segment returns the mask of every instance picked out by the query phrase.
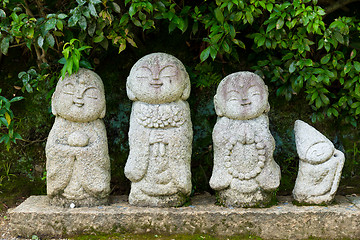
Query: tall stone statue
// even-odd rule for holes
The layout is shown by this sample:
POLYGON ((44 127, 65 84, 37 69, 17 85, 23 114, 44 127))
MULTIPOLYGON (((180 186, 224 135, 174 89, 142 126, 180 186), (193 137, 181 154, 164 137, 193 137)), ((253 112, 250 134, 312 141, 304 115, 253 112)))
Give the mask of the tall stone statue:
POLYGON ((56 118, 47 140, 46 149, 47 189, 47 193, 52 204, 66 207, 73 207, 90 206, 106 204, 110 189, 110 164, 105 126, 102 119, 105 115, 105 96, 103 83, 98 75, 91 70, 81 69, 77 73, 59 80, 52 98, 52 111, 56 118))
POLYGON ((314 128, 303 121, 297 120, 294 126, 296 146, 299 157, 300 158, 298 174, 293 192, 293 196, 295 200, 301 203, 316 204, 330 203, 333 199, 336 193, 340 181, 342 169, 344 164, 345 158, 344 154, 335 148, 332 142, 314 128))
POLYGON ((268 101, 268 90, 262 79, 256 74, 249 72, 239 72, 226 76, 219 84, 214 100, 215 109, 218 116, 218 119, 213 131, 214 157, 214 166, 212 176, 210 180, 210 186, 217 191, 220 203, 229 206, 239 207, 264 206, 271 200, 274 190, 280 185, 280 169, 273 157, 273 153, 275 146, 275 142, 269 130, 269 120, 267 114, 270 108, 268 101))
POLYGON ((131 191, 129 197, 130 204, 140 206, 156 206, 165 207, 182 205, 190 194, 191 190, 191 175, 190 168, 192 145, 192 128, 189 105, 186 101, 190 93, 190 80, 184 66, 176 57, 163 53, 154 53, 141 58, 132 68, 127 81, 127 95, 133 102, 130 120, 129 139, 130 151, 125 168, 125 175, 131 182, 131 191))

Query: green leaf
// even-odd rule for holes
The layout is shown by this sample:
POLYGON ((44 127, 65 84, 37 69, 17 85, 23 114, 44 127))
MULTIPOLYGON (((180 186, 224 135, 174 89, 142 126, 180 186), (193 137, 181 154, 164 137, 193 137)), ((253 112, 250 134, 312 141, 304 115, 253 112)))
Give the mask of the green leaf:
POLYGON ((334 35, 337 41, 341 43, 342 44, 344 44, 344 39, 342 35, 338 32, 335 32, 334 35))
POLYGON ((321 61, 320 59, 321 64, 327 64, 329 61, 331 57, 331 54, 330 53, 321 58, 321 61))
POLYGON ((223 48, 226 53, 230 53, 231 52, 229 44, 225 41, 224 41, 222 46, 223 48))
POLYGON ((60 13, 58 16, 59 19, 64 19, 68 17, 66 14, 60 13))
POLYGON ((346 75, 350 70, 351 70, 352 66, 351 62, 347 62, 347 63, 344 68, 344 71, 346 75))
POLYGON ((333 107, 333 111, 332 111, 334 116, 337 117, 339 116, 339 112, 334 108, 333 107))
POLYGON ((210 54, 210 47, 207 47, 206 49, 201 52, 200 57, 201 62, 205 61, 209 56, 210 54))
POLYGON ((246 48, 245 44, 241 41, 237 39, 233 39, 232 41, 241 48, 245 49, 246 48))
POLYGON ((14 134, 14 138, 17 139, 23 140, 21 139, 23 139, 20 134, 15 132, 14 134))
POLYGON ((320 108, 322 105, 322 103, 321 98, 316 98, 315 104, 316 108, 320 108))
POLYGON ((318 98, 319 95, 317 91, 316 91, 312 94, 311 101, 312 102, 317 98, 318 98))
POLYGON ((129 14, 131 18, 136 14, 136 9, 134 8, 134 4, 131 4, 130 8, 129 9, 129 14))
POLYGON ((121 9, 119 5, 117 3, 113 2, 112 1, 113 8, 116 13, 121 13, 121 9))
POLYGON ((257 45, 259 46, 257 47, 263 46, 266 40, 266 37, 265 36, 261 36, 258 41, 257 45))
POLYGON ((55 41, 54 37, 50 34, 48 34, 46 38, 46 42, 52 47, 54 47, 55 43, 55 41))
POLYGON ((9 141, 9 137, 8 134, 4 134, 0 139, 0 143, 5 142, 5 143, 9 141))
POLYGON ((360 102, 356 102, 352 104, 351 103, 351 108, 358 108, 360 106, 360 102))
POLYGON ((45 24, 45 31, 50 31, 48 30, 54 29, 57 23, 57 19, 53 18, 49 19, 45 24))
POLYGON ((303 61, 305 66, 313 66, 313 61, 310 59, 306 59, 303 61))
POLYGON ((8 127, 8 123, 5 117, 0 117, 0 119, 1 123, 7 127, 8 127))
POLYGON ((119 47, 119 52, 117 53, 120 53, 126 49, 126 41, 125 43, 121 43, 119 47))
POLYGON ((350 55, 350 59, 356 58, 355 57, 357 53, 356 49, 353 49, 350 55))
POLYGON ((86 18, 84 16, 80 16, 82 17, 80 18, 78 24, 79 22, 79 25, 82 30, 86 30, 87 24, 86 18))
POLYGON ((58 59, 58 63, 65 65, 67 61, 66 60, 64 56, 63 59, 62 57, 59 61, 58 59))
POLYGON ((217 49, 213 46, 211 46, 210 49, 210 55, 214 61, 215 57, 216 58, 218 50, 217 52, 217 49))
POLYGON ((79 48, 78 47, 78 51, 83 51, 87 49, 91 49, 93 47, 89 46, 83 46, 79 48))
POLYGON ((270 12, 272 12, 273 8, 273 4, 271 3, 270 3, 266 5, 266 9, 270 12))
POLYGON ((245 13, 246 19, 251 25, 253 23, 254 19, 252 14, 250 14, 252 13, 248 11, 245 13))
POLYGON ((214 11, 215 16, 218 22, 219 21, 222 25, 224 22, 224 17, 222 12, 220 8, 216 8, 214 11))
POLYGON ((91 23, 88 27, 88 34, 92 37, 93 37, 96 30, 96 23, 91 23))
POLYGON ((23 99, 25 98, 21 96, 16 97, 12 98, 9 102, 11 103, 22 100, 23 99))
POLYGON ((321 92, 320 97, 323 103, 325 103, 325 105, 328 105, 330 102, 329 98, 324 94, 322 93, 321 92))
POLYGON ((6 14, 4 10, 0 9, 0 17, 5 18, 6 16, 6 14))
POLYGON ((72 58, 71 58, 67 60, 67 68, 66 71, 70 74, 68 75, 72 75, 73 69, 73 62, 72 58))
POLYGON ((289 72, 292 73, 296 70, 296 64, 294 60, 290 65, 289 68, 289 72))
POLYGON ((56 24, 57 29, 60 29, 58 30, 63 31, 63 24, 62 20, 58 20, 56 24))
POLYGON ((81 60, 80 63, 80 67, 89 69, 93 69, 93 68, 90 62, 89 62, 85 60, 81 60))
POLYGON ((221 34, 216 34, 215 36, 211 37, 211 41, 214 45, 215 44, 222 38, 223 34, 224 33, 219 33, 221 34))
POLYGON ((273 22, 271 23, 267 26, 266 33, 267 33, 276 27, 276 24, 277 23, 273 22))
POLYGON ((354 66, 355 70, 359 73, 360 71, 360 63, 358 61, 354 61, 354 66))
POLYGON ((97 36, 92 40, 96 43, 97 43, 101 42, 104 38, 104 36, 102 32, 101 35, 97 36))
POLYGON ((88 7, 90 11, 90 14, 95 17, 99 17, 98 16, 95 6, 91 3, 90 2, 88 7))
POLYGON ((74 15, 69 18, 68 22, 68 26, 70 27, 74 27, 77 23, 79 20, 81 16, 81 14, 79 13, 75 13, 74 15))
POLYGON ((10 37, 6 37, 2 39, 0 47, 1 51, 4 55, 7 55, 10 43, 10 37))
POLYGON ((281 29, 283 27, 284 23, 284 19, 280 18, 279 18, 276 24, 276 29, 281 29))
POLYGON ((360 114, 360 107, 358 107, 355 112, 355 116, 356 115, 360 114))
POLYGON ((44 43, 44 38, 41 36, 40 35, 37 42, 39 47, 42 48, 44 43))

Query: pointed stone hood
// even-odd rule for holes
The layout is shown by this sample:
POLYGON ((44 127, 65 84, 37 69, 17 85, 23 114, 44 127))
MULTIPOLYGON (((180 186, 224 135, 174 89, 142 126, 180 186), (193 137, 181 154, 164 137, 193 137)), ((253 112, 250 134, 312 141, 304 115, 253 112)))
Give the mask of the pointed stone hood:
POLYGON ((322 134, 313 127, 306 123, 300 120, 296 120, 294 128, 296 146, 299 157, 301 160, 309 162, 313 164, 318 164, 324 162, 329 159, 332 155, 335 149, 333 143, 322 134))

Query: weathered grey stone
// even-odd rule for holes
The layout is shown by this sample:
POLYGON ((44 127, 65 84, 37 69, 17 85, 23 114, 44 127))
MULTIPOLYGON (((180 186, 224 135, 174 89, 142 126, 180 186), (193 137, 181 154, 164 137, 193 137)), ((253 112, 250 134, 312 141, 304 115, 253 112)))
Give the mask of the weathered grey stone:
POLYGON ((341 151, 336 150, 332 142, 314 128, 303 121, 297 120, 294 127, 296 144, 297 151, 300 159, 298 174, 293 192, 293 196, 295 200, 301 203, 318 204, 329 203, 333 200, 340 182, 341 174, 345 159, 344 155, 341 151))
MULTIPOLYGON (((51 206, 46 196, 32 196, 16 208, 9 211, 10 222, 14 237, 19 236, 31 238, 33 234, 45 239, 70 237, 75 235, 107 233, 158 234, 170 235, 175 234, 210 234, 214 236, 239 236, 248 234, 266 239, 307 239, 311 237, 317 239, 360 239, 360 209, 346 198, 341 196, 336 196, 337 205, 323 206, 293 206, 291 197, 278 197, 279 203, 269 208, 228 208, 214 205, 215 197, 208 195, 198 195, 193 198, 191 206, 176 208, 157 208, 139 207, 128 205, 127 196, 115 197, 110 200, 110 206, 89 207, 68 209, 51 206)), ((360 196, 352 199, 359 201, 360 196)))
POLYGON ((214 155, 214 166, 212 176, 210 180, 210 186, 218 192, 220 203, 229 206, 243 207, 250 206, 264 206, 271 200, 273 191, 280 185, 280 169, 273 157, 273 153, 275 146, 275 142, 269 130, 269 122, 267 114, 270 108, 268 101, 268 92, 267 87, 259 76, 250 72, 239 72, 230 75, 224 78, 219 85, 214 99, 215 109, 218 116, 218 120, 213 131, 214 155))
POLYGON ((191 191, 191 179, 190 164, 191 158, 192 128, 189 105, 185 100, 190 96, 190 80, 183 64, 173 56, 163 53, 154 53, 141 58, 132 68, 127 81, 127 93, 129 98, 134 101, 130 118, 129 141, 130 151, 125 168, 125 175, 131 182, 131 191, 129 197, 130 204, 141 206, 178 206, 183 204, 191 191))
POLYGON ((55 205, 68 207, 73 203, 76 207, 85 206, 91 206, 105 204, 110 190, 110 164, 105 126, 102 119, 105 114, 105 97, 103 84, 99 76, 91 70, 84 69, 80 69, 78 73, 59 80, 52 98, 52 112, 56 116, 54 124, 49 134, 46 146, 47 189, 47 193, 51 203, 55 205))

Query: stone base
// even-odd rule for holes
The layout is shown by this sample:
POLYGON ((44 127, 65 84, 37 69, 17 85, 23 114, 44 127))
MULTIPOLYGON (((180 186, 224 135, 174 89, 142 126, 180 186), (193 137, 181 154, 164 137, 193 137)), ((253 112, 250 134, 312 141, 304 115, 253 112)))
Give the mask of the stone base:
POLYGON ((167 196, 151 196, 144 194, 142 190, 137 186, 133 183, 131 189, 128 200, 129 200, 130 205, 132 205, 142 207, 178 207, 184 205, 184 204, 188 198, 182 193, 181 192, 173 195, 167 196))
POLYGON ((347 197, 339 196, 335 197, 336 205, 325 206, 293 206, 291 197, 278 197, 279 203, 275 206, 268 208, 228 208, 215 205, 215 197, 207 194, 192 197, 192 205, 187 207, 173 208, 151 208, 130 206, 127 201, 127 196, 112 197, 110 205, 90 208, 64 208, 50 206, 47 196, 32 196, 15 209, 9 210, 10 222, 14 237, 18 236, 31 238, 32 235, 48 238, 53 237, 67 237, 81 234, 126 232, 137 234, 145 233, 162 234, 189 234, 200 233, 220 236, 239 235, 245 235, 249 234, 266 239, 306 239, 310 237, 326 239, 360 239, 360 197, 347 197))
POLYGON ((52 198, 51 197, 49 201, 51 205, 68 208, 73 204, 76 207, 92 207, 104 205, 108 205, 108 201, 109 202, 107 197, 105 198, 100 199, 92 197, 90 197, 90 196, 84 199, 78 200, 74 200, 68 199, 64 197, 60 196, 56 196, 52 198))
POLYGON ((249 193, 241 193, 233 189, 227 188, 229 189, 222 190, 217 192, 219 198, 218 200, 221 205, 228 207, 265 207, 269 205, 274 195, 272 192, 266 192, 259 190, 249 193))

